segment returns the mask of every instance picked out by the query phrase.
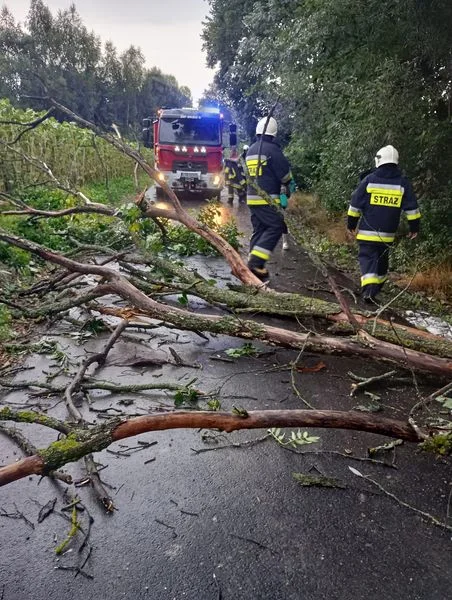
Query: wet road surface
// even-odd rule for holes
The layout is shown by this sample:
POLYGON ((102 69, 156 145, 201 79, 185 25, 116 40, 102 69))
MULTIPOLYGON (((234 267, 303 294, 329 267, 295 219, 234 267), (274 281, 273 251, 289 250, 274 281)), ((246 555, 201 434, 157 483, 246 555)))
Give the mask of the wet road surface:
MULTIPOLYGON (((94 458, 107 468, 100 472, 118 509, 110 516, 96 503, 89 487, 74 488, 94 519, 89 541, 93 549, 81 576, 55 567, 81 565, 80 540, 68 547, 73 549, 58 559, 53 549, 66 537, 70 524, 57 514, 63 505, 65 485, 33 476, 0 489, 0 509, 9 514, 20 512, 31 522, 0 516, 0 599, 5 600, 115 599, 196 600, 375 600, 390 598, 408 600, 446 600, 452 596, 451 533, 401 506, 370 483, 352 474, 350 466, 369 476, 406 503, 446 521, 452 480, 449 461, 417 453, 414 445, 398 445, 394 459, 397 469, 352 459, 366 456, 366 449, 387 442, 387 438, 363 433, 316 429, 308 432, 321 440, 293 451, 270 439, 242 445, 265 436, 265 431, 238 432, 228 435, 215 432, 183 430, 149 433, 114 444, 109 450, 124 452, 141 441, 158 443, 123 457, 104 451, 94 458), (293 477, 293 472, 337 478, 346 488, 301 487, 293 477), (41 523, 36 522, 41 506, 57 497, 56 511, 41 523)), ((212 359, 228 348, 242 346, 243 340, 208 334, 205 341, 194 334, 162 328, 147 334, 135 334, 144 344, 120 338, 96 378, 123 384, 166 381, 187 382, 197 376, 197 387, 216 392, 225 411, 237 404, 245 409, 306 407, 291 387, 291 373, 287 366, 299 353, 257 345, 264 355, 236 359, 231 363, 212 359), (125 364, 135 357, 168 356, 170 346, 187 362, 201 363, 202 369, 165 365, 159 368, 133 368, 125 364)), ((368 401, 364 395, 351 398, 349 371, 368 376, 386 372, 387 367, 350 358, 303 354, 302 365, 315 368, 321 360, 326 366, 317 372, 306 371, 295 375, 299 394, 317 408, 351 409, 368 401)), ((285 255, 278 248, 271 265, 273 287, 304 291, 317 285, 321 277, 304 252, 293 246, 285 255)), ((160 392, 125 395, 132 403, 119 405, 120 396, 93 390, 91 408, 98 410, 114 407, 130 414, 142 414, 161 406, 173 407, 173 398, 160 392)), ((415 400, 413 387, 394 385, 377 388, 384 416, 404 417, 415 400)), ((38 403, 56 417, 66 418, 66 409, 57 397, 29 398, 24 391, 0 395, 1 403, 38 403)), ((84 346, 55 329, 62 347, 74 360, 103 347, 105 337, 88 340, 84 346)), ((16 380, 42 380, 52 361, 48 356, 30 356, 16 380)), ((189 261, 210 276, 228 277, 222 259, 193 258, 189 261)), ((0 465, 19 459, 22 452, 0 433, 0 465)), ((42 447, 53 439, 43 428, 23 426, 33 443, 42 447)), ((249 236, 247 207, 233 207, 241 229, 249 236)), ((66 468, 77 479, 84 476, 79 464, 66 468)), ((102 415, 88 410, 85 405, 81 408, 91 423, 102 415)), ((203 302, 190 297, 190 309, 205 310, 203 302)), ((88 517, 86 512, 78 515, 86 532, 88 517)))

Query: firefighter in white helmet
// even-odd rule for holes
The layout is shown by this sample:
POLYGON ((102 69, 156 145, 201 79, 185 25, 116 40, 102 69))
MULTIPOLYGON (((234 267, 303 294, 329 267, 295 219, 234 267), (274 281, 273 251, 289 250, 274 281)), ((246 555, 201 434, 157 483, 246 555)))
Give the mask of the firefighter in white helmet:
POLYGON ((256 129, 257 140, 248 150, 246 157, 246 165, 250 179, 247 195, 247 203, 250 209, 253 232, 250 243, 250 253, 248 266, 253 273, 263 281, 268 281, 269 275, 266 264, 282 235, 287 233, 287 228, 282 212, 268 202, 267 198, 271 198, 275 204, 281 205, 281 198, 287 199, 287 194, 281 195, 281 185, 287 186, 291 194, 296 188, 289 162, 275 140, 278 128, 276 120, 272 117, 264 117, 258 123, 256 129), (260 195, 258 189, 262 189, 265 193, 265 198, 260 195))
POLYGON ((399 160, 399 153, 391 144, 379 149, 375 157, 375 170, 364 177, 352 196, 348 212, 348 221, 347 226, 351 236, 355 236, 359 243, 359 260, 361 275, 362 294, 365 301, 371 303, 376 301, 376 297, 387 278, 389 263, 389 254, 399 223, 402 210, 407 217, 410 231, 407 237, 414 239, 419 232, 420 213, 415 195, 408 179, 403 176, 398 166, 399 160))

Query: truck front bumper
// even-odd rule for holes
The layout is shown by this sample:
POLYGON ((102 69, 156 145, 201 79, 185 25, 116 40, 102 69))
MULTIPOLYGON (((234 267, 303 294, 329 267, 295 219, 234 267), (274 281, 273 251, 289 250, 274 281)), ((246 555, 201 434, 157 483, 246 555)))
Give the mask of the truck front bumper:
POLYGON ((210 173, 204 174, 198 171, 178 171, 176 172, 162 172, 165 177, 166 182, 175 192, 179 191, 200 192, 210 192, 221 191, 224 185, 224 178, 222 173, 210 173))

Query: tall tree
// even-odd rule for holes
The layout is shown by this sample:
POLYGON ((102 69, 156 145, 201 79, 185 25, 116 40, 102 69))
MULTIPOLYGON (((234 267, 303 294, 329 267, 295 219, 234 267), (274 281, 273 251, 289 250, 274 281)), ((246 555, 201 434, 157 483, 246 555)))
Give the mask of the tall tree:
POLYGON ((207 65, 211 68, 217 68, 217 72, 214 78, 215 83, 227 96, 237 110, 241 125, 247 137, 253 137, 256 121, 255 117, 258 110, 257 96, 252 89, 256 82, 250 73, 241 69, 242 65, 250 65, 252 61, 252 54, 248 53, 246 58, 242 57, 239 52, 242 41, 248 32, 243 18, 253 10, 254 0, 232 0, 226 3, 219 0, 208 0, 210 7, 210 13, 205 22, 202 35, 203 47, 207 55, 207 65))
MULTIPOLYGON (((231 80, 241 84, 235 89, 245 97, 257 96, 261 98, 279 94, 293 135, 289 148, 299 180, 319 192, 322 200, 330 210, 343 210, 361 169, 371 167, 376 149, 390 141, 400 150, 403 165, 413 179, 425 212, 423 249, 433 254, 439 247, 448 245, 452 214, 450 164, 452 157, 452 132, 450 124, 452 5, 446 0, 435 2, 371 0, 364 7, 362 0, 345 0, 339 3, 328 0, 258 0, 244 16, 232 42, 233 60, 232 66, 226 51, 227 70, 220 59, 218 73, 226 73, 225 79, 217 78, 218 85, 230 95, 231 80)), ((223 37, 219 32, 221 11, 217 2, 212 2, 211 17, 216 23, 208 22, 205 27, 206 47, 213 59, 223 37)), ((234 99, 235 106, 240 106, 241 100, 234 99)))
MULTIPOLYGON (((0 95, 23 107, 43 108, 44 104, 38 97, 49 94, 72 108, 80 115, 105 127, 110 127, 112 122, 122 126, 124 133, 141 128, 141 119, 148 114, 149 107, 156 107, 169 103, 175 106, 191 104, 191 94, 187 88, 180 88, 174 76, 162 74, 158 69, 146 69, 144 56, 139 48, 132 46, 119 55, 112 42, 107 42, 103 51, 99 37, 84 25, 73 3, 68 9, 60 11, 54 16, 43 0, 32 0, 24 29, 17 22, 5 6, 0 14, 0 95)), ((58 118, 63 119, 65 115, 59 114, 58 118)))

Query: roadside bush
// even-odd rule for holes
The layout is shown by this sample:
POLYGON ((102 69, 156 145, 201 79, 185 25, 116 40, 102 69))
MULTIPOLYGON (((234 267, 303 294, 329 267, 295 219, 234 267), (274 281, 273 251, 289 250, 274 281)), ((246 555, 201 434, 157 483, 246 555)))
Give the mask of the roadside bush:
POLYGON ((12 320, 10 313, 4 305, 0 304, 0 343, 5 341, 9 339, 11 335, 10 327, 12 320))

